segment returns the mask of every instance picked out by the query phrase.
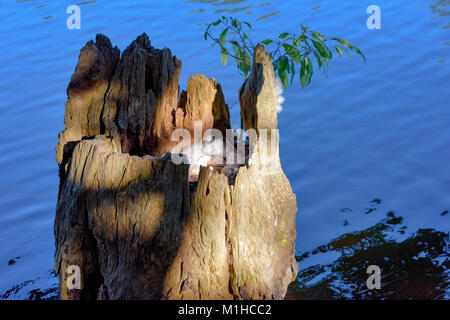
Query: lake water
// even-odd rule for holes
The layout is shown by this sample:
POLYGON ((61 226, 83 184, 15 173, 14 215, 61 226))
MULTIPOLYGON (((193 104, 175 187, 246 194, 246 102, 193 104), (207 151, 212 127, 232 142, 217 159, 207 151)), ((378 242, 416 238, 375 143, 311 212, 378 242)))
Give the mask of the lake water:
MULTIPOLYGON (((388 245, 397 248, 413 245, 419 255, 428 255, 443 272, 434 287, 440 286, 441 292, 426 297, 435 298, 449 297, 449 262, 448 235, 450 225, 450 175, 450 0, 408 0, 386 1, 264 0, 116 1, 81 1, 81 30, 68 30, 66 9, 73 1, 5 0, 0 8, 0 299, 54 298, 56 281, 52 271, 54 245, 53 224, 58 186, 58 172, 55 156, 56 137, 63 128, 66 87, 74 70, 81 47, 100 31, 122 50, 141 33, 146 32, 156 48, 168 47, 183 63, 180 86, 185 89, 189 75, 200 73, 216 78, 223 88, 235 127, 239 126, 238 90, 243 80, 233 64, 222 68, 218 50, 202 38, 205 23, 213 22, 218 15, 232 15, 253 25, 252 38, 260 41, 286 31, 298 30, 300 22, 328 36, 338 36, 348 39, 363 51, 367 59, 365 65, 357 56, 331 62, 327 78, 316 72, 309 87, 301 89, 298 81, 284 92, 286 100, 279 116, 282 166, 298 199, 296 251, 300 258, 300 269, 329 264, 343 256, 343 246, 338 244, 313 251, 343 235, 357 234, 379 223, 402 228, 398 230, 384 229, 388 245), (370 30, 366 27, 367 7, 372 4, 380 5, 382 30, 370 30), (438 253, 419 249, 417 243, 437 240, 445 240, 438 253), (402 219, 401 223, 390 223, 386 214, 391 211, 402 219), (435 233, 417 232, 419 228, 432 230, 435 233)), ((291 298, 367 298, 350 289, 340 294, 309 294, 307 279, 300 274, 298 289, 293 289, 291 298)), ((371 261, 358 259, 346 261, 346 269, 330 268, 331 272, 364 274, 371 261)), ((411 278, 407 289, 398 288, 406 297, 420 286, 415 278, 411 278)), ((316 275, 316 284, 330 275, 318 271, 316 275)), ((392 250, 377 242, 378 249, 392 250)), ((380 234, 368 232, 362 238, 380 234)), ((399 297, 387 294, 378 298, 399 297)), ((385 252, 378 250, 377 260, 385 252)), ((387 259, 383 269, 390 268, 387 259)), ((345 285, 354 280, 345 278, 345 285)))

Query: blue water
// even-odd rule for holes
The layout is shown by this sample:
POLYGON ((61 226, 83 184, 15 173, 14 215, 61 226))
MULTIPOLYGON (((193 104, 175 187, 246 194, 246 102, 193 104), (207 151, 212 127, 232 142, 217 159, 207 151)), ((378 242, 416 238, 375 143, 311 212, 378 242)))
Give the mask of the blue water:
POLYGON ((55 159, 56 136, 63 128, 66 87, 75 68, 80 48, 98 32, 105 34, 122 50, 139 34, 146 31, 155 47, 168 47, 183 63, 180 86, 185 89, 189 75, 200 73, 216 78, 224 90, 227 103, 232 106, 231 113, 234 127, 239 126, 238 90, 243 80, 233 64, 222 68, 218 50, 202 38, 205 23, 213 21, 218 15, 230 14, 255 26, 250 35, 257 40, 275 37, 282 32, 296 30, 301 23, 330 36, 341 36, 362 49, 367 59, 365 65, 357 56, 330 62, 328 78, 316 72, 310 86, 302 89, 298 82, 285 91, 284 109, 279 115, 282 166, 298 199, 297 229, 298 235, 296 250, 299 255, 344 233, 372 226, 390 209, 404 217, 408 230, 404 237, 420 228, 432 228, 448 232, 450 228, 450 215, 440 216, 450 205, 450 0, 342 1, 309 0, 305 1, 200 0, 182 1, 86 1, 81 3, 81 30, 68 30, 66 9, 73 1, 23 1, 2 1, 0 15, 0 294, 12 289, 6 298, 27 298, 32 289, 44 290, 55 286, 56 281, 51 273, 53 260, 53 223, 58 185, 58 171, 55 159), (382 30, 368 30, 366 8, 372 4, 380 5, 382 30), (383 201, 372 213, 364 214, 375 197, 383 201))

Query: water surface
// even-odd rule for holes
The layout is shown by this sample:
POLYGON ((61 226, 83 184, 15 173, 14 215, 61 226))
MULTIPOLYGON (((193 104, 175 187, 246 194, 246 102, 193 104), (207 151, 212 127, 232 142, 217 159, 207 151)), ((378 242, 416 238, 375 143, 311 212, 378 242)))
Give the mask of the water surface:
MULTIPOLYGON (((298 199, 297 227, 298 237, 296 247, 300 262, 299 280, 291 289, 293 298, 371 298, 363 291, 366 264, 392 255, 392 248, 414 247, 408 259, 412 261, 416 254, 426 255, 439 269, 428 298, 443 298, 448 290, 448 245, 441 245, 441 253, 417 248, 418 239, 434 243, 445 243, 450 227, 450 182, 450 0, 376 0, 382 11, 382 30, 368 30, 366 9, 373 1, 272 0, 108 1, 81 1, 82 30, 68 30, 66 9, 73 1, 6 1, 0 6, 0 129, 0 294, 4 299, 45 298, 54 297, 56 281, 52 273, 53 253, 53 224, 58 184, 55 150, 57 135, 63 128, 66 87, 75 68, 80 48, 98 32, 105 34, 122 50, 142 32, 148 33, 154 47, 169 47, 183 62, 180 86, 185 89, 189 75, 200 73, 216 78, 222 86, 235 126, 239 125, 238 90, 243 80, 233 65, 222 68, 217 48, 202 39, 204 24, 212 21, 219 15, 232 15, 255 25, 250 35, 259 41, 295 29, 302 23, 330 36, 342 36, 361 48, 367 57, 366 65, 358 57, 331 62, 327 77, 316 73, 310 86, 302 89, 297 83, 285 91, 284 109, 279 115, 282 166, 298 199), (352 244, 348 260, 339 247, 327 245, 348 234, 358 234, 390 218, 385 215, 391 211, 402 219, 402 233, 388 229, 382 231, 386 240, 375 242, 377 255, 362 256, 358 246, 364 237, 352 244), (329 277, 330 273, 341 279, 343 290, 339 292, 337 282, 329 277), (302 271, 318 266, 309 279, 302 271), (319 272, 320 265, 329 273, 319 272), (321 247, 317 254, 308 254, 321 247)), ((392 287, 374 296, 378 298, 415 297, 412 287, 396 284, 393 276, 386 279, 392 287)), ((421 287, 410 271, 405 276, 421 287)), ((425 264, 420 264, 418 274, 427 270, 425 264)), ((401 267, 392 274, 400 274, 407 267, 401 267)), ((389 270, 390 263, 385 262, 382 269, 389 270)))

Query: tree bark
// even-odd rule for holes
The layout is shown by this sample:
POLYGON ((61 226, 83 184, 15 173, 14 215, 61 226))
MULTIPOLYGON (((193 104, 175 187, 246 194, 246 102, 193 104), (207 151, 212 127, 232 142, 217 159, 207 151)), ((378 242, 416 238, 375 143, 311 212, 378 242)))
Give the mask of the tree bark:
POLYGON ((296 200, 288 180, 282 171, 278 150, 278 140, 270 144, 270 137, 277 135, 275 79, 271 61, 261 45, 256 48, 252 71, 239 92, 242 113, 246 130, 255 129, 256 135, 248 162, 240 167, 234 179, 202 166, 196 184, 188 182, 189 164, 174 165, 170 152, 175 144, 170 138, 174 130, 184 128, 193 131, 193 121, 202 121, 202 132, 215 127, 223 132, 230 127, 229 112, 220 86, 215 80, 199 75, 190 77, 187 89, 179 94, 178 83, 182 63, 167 49, 160 50, 152 47, 146 34, 142 34, 119 56, 119 52, 104 35, 98 35, 95 43, 90 40, 81 51, 78 64, 69 84, 65 117, 66 127, 59 137, 56 159, 60 168, 60 186, 55 221, 55 270, 59 278, 60 299, 284 299, 288 284, 295 279, 298 266, 294 256, 296 200), (68 283, 70 275, 67 270, 70 265, 79 266, 81 273, 81 287, 73 289, 68 283))

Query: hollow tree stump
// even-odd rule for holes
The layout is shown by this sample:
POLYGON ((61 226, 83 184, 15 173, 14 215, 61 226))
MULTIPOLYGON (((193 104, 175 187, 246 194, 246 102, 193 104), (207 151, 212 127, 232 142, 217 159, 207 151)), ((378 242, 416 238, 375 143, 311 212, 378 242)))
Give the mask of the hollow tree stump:
POLYGON ((60 184, 55 222, 55 270, 59 278, 60 299, 284 299, 288 284, 295 279, 298 267, 294 256, 296 199, 282 170, 278 150, 278 141, 269 145, 260 129, 265 129, 269 137, 277 134, 275 79, 271 61, 262 46, 257 46, 251 73, 238 94, 246 130, 255 129, 257 134, 248 163, 240 167, 233 184, 225 175, 201 167, 198 181, 194 189, 188 181, 189 164, 174 165, 169 152, 175 144, 170 137, 174 130, 182 128, 192 131, 194 121, 202 121, 202 132, 215 127, 223 132, 230 127, 229 114, 220 85, 215 80, 199 75, 190 77, 187 89, 179 94, 180 61, 167 49, 154 49, 146 35, 142 34, 120 55, 118 47, 113 48, 107 36, 99 35, 81 50, 77 67, 68 87, 64 130, 59 137, 56 159, 60 169, 60 184), (81 287, 77 290, 69 286, 67 268, 72 265, 78 266, 81 273, 81 287))

